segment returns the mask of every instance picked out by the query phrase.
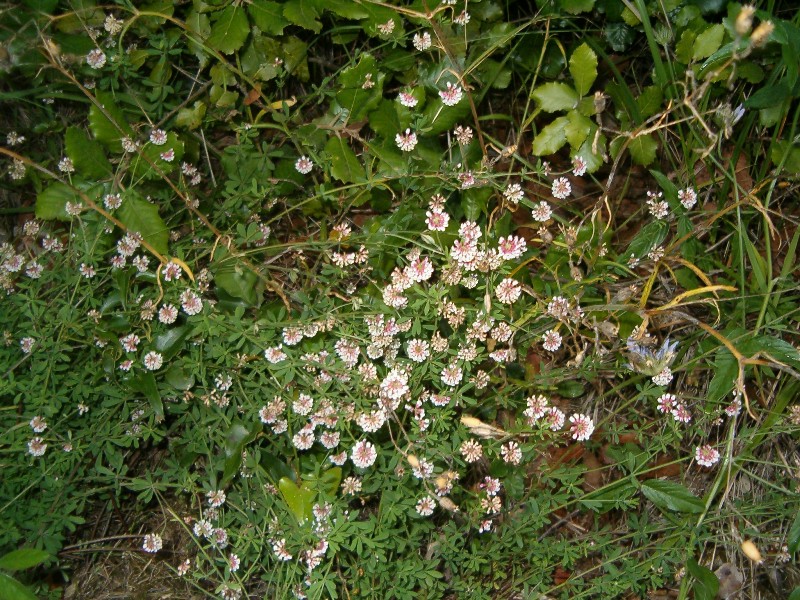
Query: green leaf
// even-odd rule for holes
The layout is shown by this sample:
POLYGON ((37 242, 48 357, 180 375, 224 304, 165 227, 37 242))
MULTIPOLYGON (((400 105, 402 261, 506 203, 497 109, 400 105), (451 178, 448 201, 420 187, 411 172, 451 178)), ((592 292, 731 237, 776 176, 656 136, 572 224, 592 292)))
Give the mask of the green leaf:
POLYGON ((560 396, 567 398, 577 398, 583 396, 585 393, 585 388, 584 384, 576 380, 566 380, 568 381, 563 381, 558 384, 557 389, 560 396))
POLYGON ((704 505, 701 499, 694 495, 686 488, 680 484, 666 480, 653 479, 655 480, 646 481, 641 484, 641 489, 644 495, 661 510, 669 510, 684 513, 696 514, 701 513, 704 509, 704 505))
POLYGON ((711 26, 697 36, 694 41, 693 46, 692 59, 697 60, 704 59, 709 57, 720 48, 725 32, 723 24, 716 24, 711 26))
POLYGON ((256 420, 250 429, 240 422, 232 424, 227 436, 224 448, 225 463, 224 464, 221 485, 222 487, 226 486, 238 471, 242 460, 242 454, 246 446, 255 439, 262 430, 262 424, 256 420))
POLYGON ((238 6, 230 5, 219 12, 211 28, 211 33, 206 42, 211 48, 225 54, 231 54, 243 46, 250 29, 248 20, 244 9, 238 6))
POLYGON ((325 147, 326 152, 330 155, 332 160, 331 175, 344 183, 356 183, 365 179, 363 166, 359 161, 355 154, 343 138, 333 135, 329 140, 325 147))
POLYGON ((687 568, 694 580, 692 587, 695 600, 715 600, 719 589, 719 581, 714 573, 709 569, 696 562, 693 558, 689 558, 687 562, 687 568))
POLYGON ((167 141, 162 145, 156 145, 148 142, 143 148, 140 155, 135 156, 131 164, 132 168, 132 172, 135 177, 140 177, 148 179, 160 179, 162 175, 172 172, 180 162, 183 156, 184 150, 184 144, 174 132, 169 132, 167 136, 167 141), (172 160, 166 160, 160 156, 171 149, 174 154, 172 160))
POLYGON ((317 0, 290 0, 284 5, 283 12, 284 17, 294 24, 317 33, 322 30, 322 23, 317 19, 320 15, 321 7, 317 0))
POLYGON ((148 400, 155 416, 157 422, 163 421, 164 413, 163 403, 156 383, 154 374, 151 372, 143 372, 130 380, 130 384, 131 388, 143 394, 148 400))
POLYGON ((661 88, 657 86, 647 86, 636 99, 636 103, 639 109, 641 118, 646 119, 656 114, 661 109, 663 98, 663 92, 661 88))
POLYGON ((775 85, 762 87, 745 100, 744 107, 750 109, 761 109, 779 106, 791 98, 792 94, 791 90, 785 82, 779 82, 775 85))
POLYGON ((159 215, 158 207, 142 198, 137 194, 131 192, 126 195, 121 206, 117 211, 116 216, 125 226, 129 231, 140 233, 143 239, 161 254, 166 254, 168 250, 169 229, 159 215))
POLYGON ((623 22, 613 22, 605 24, 604 33, 604 37, 614 51, 619 52, 625 52, 631 45, 635 38, 636 30, 629 26, 623 22))
POLYGON ((631 257, 642 258, 664 241, 669 230, 669 224, 663 220, 653 220, 643 226, 631 241, 625 253, 620 259, 626 260, 631 257))
POLYGON ((310 518, 315 492, 305 487, 304 485, 298 486, 286 476, 279 480, 278 486, 282 496, 287 504, 290 510, 300 524, 310 518))
POLYGON ((544 156, 552 154, 558 151, 567 142, 566 133, 566 128, 569 123, 568 117, 561 116, 557 118, 551 123, 543 128, 533 140, 531 151, 535 156, 544 156))
POLYGON ((283 15, 283 7, 280 3, 269 0, 253 0, 248 6, 247 10, 255 25, 264 33, 271 35, 282 35, 284 28, 290 23, 283 15))
POLYGON ((52 220, 56 219, 64 221, 70 221, 71 217, 66 213, 66 202, 80 202, 80 197, 68 186, 59 182, 50 185, 37 195, 35 207, 35 214, 37 218, 45 220, 52 220))
POLYGON ((569 121, 565 129, 566 138, 572 148, 579 148, 586 139, 593 128, 594 123, 588 118, 574 109, 567 114, 569 121))
POLYGON ((75 127, 68 127, 65 137, 66 154, 72 160, 77 172, 89 179, 104 179, 112 174, 112 166, 106 157, 102 147, 98 142, 89 140, 82 129, 75 127))
POLYGON ((185 391, 191 389, 195 382, 194 374, 188 371, 184 368, 177 365, 173 365, 165 372, 165 381, 175 389, 185 391))
POLYGON ((462 193, 461 207, 467 219, 473 221, 477 221, 481 215, 486 213, 488 205, 488 200, 492 193, 491 188, 470 188, 462 193))
POLYGON ((342 107, 348 110, 350 114, 350 120, 358 120, 364 117, 370 111, 377 107, 382 98, 384 76, 378 67, 376 58, 368 53, 363 53, 356 64, 343 70, 339 78, 339 90, 336 95, 336 102, 342 107), (370 89, 364 89, 364 83, 369 77, 375 85, 370 89))
POLYGON ((259 302, 258 285, 259 281, 257 275, 236 258, 220 252, 211 266, 215 284, 233 298, 241 299, 249 306, 256 306, 259 302))
POLYGON ((120 140, 123 136, 134 137, 133 131, 125 118, 124 113, 115 102, 114 97, 110 92, 96 91, 96 99, 100 105, 99 107, 92 102, 89 113, 89 127, 95 139, 106 145, 114 152, 123 152, 120 140))
POLYGON ((789 595, 788 600, 800 600, 800 587, 798 587, 793 590, 791 594, 789 595))
POLYGON ((596 0, 558 0, 558 3, 562 10, 573 15, 592 10, 596 0))
POLYGON ((180 352, 183 348, 183 343, 191 332, 192 328, 189 324, 185 324, 180 326, 170 328, 155 337, 154 344, 157 351, 162 354, 165 361, 169 360, 180 352))
POLYGON ((789 530, 787 540, 788 550, 790 554, 795 554, 800 548, 800 513, 798 513, 795 518, 789 530))
POLYGON ((631 157, 634 163, 644 166, 651 164, 656 159, 656 151, 658 147, 658 143, 652 135, 640 135, 632 139, 628 147, 631 157))
POLYGON ((0 573, 0 600, 38 600, 37 598, 28 588, 12 577, 3 573, 0 573))
POLYGON ((0 557, 0 569, 8 571, 16 571, 31 568, 36 566, 51 558, 51 554, 42 550, 31 548, 24 548, 12 551, 0 557))
POLYGON ((579 98, 578 93, 571 87, 563 83, 552 82, 541 85, 534 89, 531 95, 537 102, 542 110, 546 112, 554 112, 576 108, 579 98))
POLYGON ((585 42, 573 52, 569 62, 569 69, 574 81, 576 90, 580 96, 585 96, 590 90, 597 76, 598 59, 596 54, 585 42))
POLYGON ((351 0, 325 0, 325 9, 334 13, 337 15, 346 19, 358 20, 367 18, 371 15, 367 10, 358 3, 351 0))
POLYGON ((738 363, 735 357, 724 347, 721 347, 717 350, 713 365, 713 376, 706 393, 706 401, 709 403, 715 403, 721 400, 734 389, 734 385, 739 372, 738 363))
POLYGON ((307 43, 297 37, 291 36, 283 40, 284 64, 287 71, 302 81, 308 81, 310 76, 307 59, 308 49, 307 43))
POLYGON ((202 123, 202 121, 206 113, 206 105, 203 101, 195 101, 192 108, 186 107, 179 110, 176 119, 176 125, 190 130, 197 129, 202 123))

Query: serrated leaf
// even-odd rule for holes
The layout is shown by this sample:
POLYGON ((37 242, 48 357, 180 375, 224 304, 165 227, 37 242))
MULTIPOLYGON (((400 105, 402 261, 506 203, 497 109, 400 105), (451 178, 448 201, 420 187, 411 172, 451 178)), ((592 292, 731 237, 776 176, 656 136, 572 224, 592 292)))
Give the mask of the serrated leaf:
POLYGON ((596 0, 558 0, 560 7, 566 12, 573 15, 592 10, 596 0))
POLYGON ((692 56, 693 60, 698 60, 707 58, 720 48, 725 32, 723 24, 716 24, 711 26, 697 36, 694 41, 693 45, 692 56))
POLYGON ((159 214, 158 207, 135 194, 129 193, 124 199, 115 216, 125 225, 128 231, 140 233, 143 239, 157 251, 161 254, 166 254, 168 249, 169 230, 159 214))
POLYGON ((579 148, 586 139, 593 128, 594 123, 588 118, 575 110, 571 110, 567 115, 569 122, 565 129, 566 138, 572 148, 579 148))
POLYGON ((661 108, 663 97, 663 92, 659 86, 647 86, 642 92, 639 97, 636 98, 636 103, 639 109, 642 119, 646 119, 657 113, 661 108))
POLYGON ((344 69, 339 78, 340 89, 336 95, 336 100, 339 105, 349 111, 351 121, 361 119, 370 111, 377 107, 382 98, 384 77, 377 65, 377 61, 374 56, 365 52, 354 66, 344 69), (364 83, 369 79, 373 84, 373 88, 364 89, 364 83))
POLYGON ((719 581, 714 573, 709 569, 699 564, 691 557, 687 562, 687 568, 689 572, 694 579, 692 586, 695 600, 715 600, 719 589, 719 581))
POLYGON ((701 499, 694 495, 685 487, 673 481, 653 479, 655 480, 646 481, 641 484, 641 489, 644 495, 659 508, 662 510, 669 510, 683 513, 696 514, 701 513, 704 509, 704 505, 701 499))
POLYGON ((318 34, 322 28, 322 24, 318 19, 321 10, 317 0, 290 0, 283 6, 283 13, 284 17, 294 24, 318 34))
POLYGON ((564 83, 552 82, 541 85, 534 89, 531 95, 536 101, 541 109, 546 112, 554 112, 572 109, 576 107, 579 100, 579 95, 573 88, 564 83))
POLYGON ((37 195, 35 207, 35 214, 37 218, 44 220, 56 220, 68 221, 72 219, 66 211, 66 206, 67 202, 76 202, 80 200, 79 196, 68 186, 59 182, 50 185, 37 195))
POLYGON ((39 600, 28 588, 12 577, 3 573, 0 573, 0 600, 39 600))
POLYGON ((213 49, 225 54, 231 54, 243 46, 250 29, 246 13, 243 8, 235 5, 230 5, 218 13, 212 25, 210 35, 206 41, 207 45, 213 49))
POLYGON ((51 558, 51 554, 43 550, 31 548, 22 548, 17 550, 11 551, 0 557, 0 569, 8 571, 18 571, 34 567, 42 563, 51 558))
POLYGON ((636 31, 624 22, 614 22, 605 24, 604 31, 604 37, 614 51, 619 52, 624 52, 630 47, 634 40, 636 31))
POLYGON ((344 183, 356 183, 365 179, 364 168, 352 150, 343 138, 334 135, 329 140, 325 147, 326 152, 330 155, 332 160, 331 171, 331 175, 344 183))
POLYGON ((291 512, 300 524, 311 517, 311 513, 315 492, 303 486, 298 486, 286 476, 279 480, 278 487, 291 512))
POLYGON ((115 101, 111 93, 97 90, 96 99, 100 105, 91 104, 89 112, 89 127, 92 132, 94 139, 106 145, 114 152, 123 152, 120 140, 123 136, 133 136, 133 131, 125 118, 124 114, 115 101))
POLYGON ((566 143, 566 128, 569 123, 567 117, 562 117, 557 118, 551 123, 543 128, 533 140, 531 150, 532 154, 539 156, 544 156, 555 153, 566 143))
POLYGON ((289 25, 289 21, 283 16, 283 7, 280 3, 269 0, 252 0, 247 9, 256 26, 264 33, 272 35, 281 35, 285 27, 289 25))
POLYGON ((106 156, 100 143, 89 139, 81 128, 69 127, 65 135, 65 147, 67 156, 71 159, 77 172, 89 179, 103 179, 112 174, 112 167, 106 156))
POLYGON ((589 92, 597 76, 598 59, 596 54, 585 42, 573 52, 569 62, 569 69, 574 81, 576 90, 580 96, 584 96, 589 92))
POLYGON ((656 151, 658 147, 658 143, 652 135, 639 135, 631 140, 628 146, 628 150, 634 163, 644 166, 651 164, 656 159, 656 151))

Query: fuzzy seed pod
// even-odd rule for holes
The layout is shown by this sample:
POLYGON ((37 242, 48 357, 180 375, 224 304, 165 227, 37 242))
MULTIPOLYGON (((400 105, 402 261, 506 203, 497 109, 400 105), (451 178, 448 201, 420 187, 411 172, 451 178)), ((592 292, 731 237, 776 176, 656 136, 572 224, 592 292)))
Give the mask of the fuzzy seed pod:
POLYGON ((757 546, 750 540, 746 540, 741 543, 741 548, 744 554, 752 561, 756 563, 761 563, 763 559, 761 554, 757 546))

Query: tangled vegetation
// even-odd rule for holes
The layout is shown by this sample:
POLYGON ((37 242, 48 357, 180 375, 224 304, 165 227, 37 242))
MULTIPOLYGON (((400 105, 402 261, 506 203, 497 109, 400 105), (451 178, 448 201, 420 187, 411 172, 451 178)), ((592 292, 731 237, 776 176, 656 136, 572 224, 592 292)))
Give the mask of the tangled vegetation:
POLYGON ((800 598, 800 500, 800 391, 798 229, 800 13, 787 1, 748 6, 716 0, 412 0, 220 0, 166 1, 24 0, 0 9, 0 155, 5 176, 0 187, 0 470, 0 598, 112 598, 128 593, 187 598, 800 598))

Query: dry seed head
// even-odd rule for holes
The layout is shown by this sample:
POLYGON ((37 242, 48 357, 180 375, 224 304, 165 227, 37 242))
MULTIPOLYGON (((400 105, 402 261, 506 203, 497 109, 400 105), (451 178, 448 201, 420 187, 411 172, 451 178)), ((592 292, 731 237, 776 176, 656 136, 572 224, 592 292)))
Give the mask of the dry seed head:
POLYGON ((752 561, 756 563, 761 563, 763 559, 761 554, 757 546, 750 540, 746 540, 741 543, 741 548, 744 554, 752 561))
POLYGON ((750 31, 752 27, 754 12, 755 14, 755 7, 751 5, 744 5, 741 9, 736 19, 735 28, 737 35, 742 36, 747 35, 750 31))
POLYGON ((459 512, 459 507, 449 498, 445 496, 438 498, 439 505, 444 509, 450 512, 459 512))
POLYGON ((764 45, 767 41, 774 29, 774 24, 770 21, 764 21, 757 26, 751 37, 751 44, 754 49, 764 45))
POLYGON ((416 456, 412 454, 410 454, 406 457, 408 462, 412 467, 416 469, 420 467, 420 462, 416 456))

